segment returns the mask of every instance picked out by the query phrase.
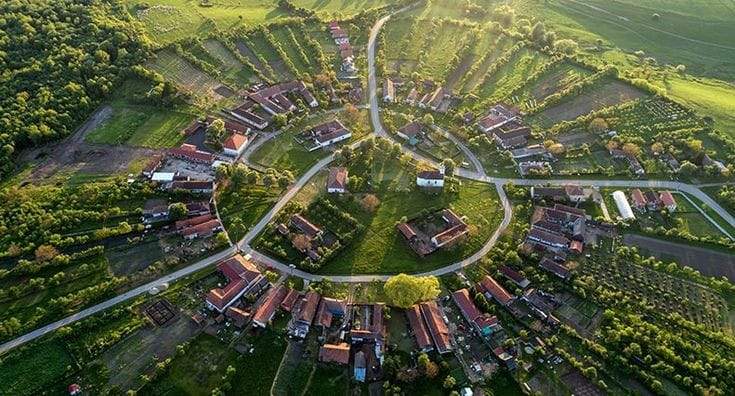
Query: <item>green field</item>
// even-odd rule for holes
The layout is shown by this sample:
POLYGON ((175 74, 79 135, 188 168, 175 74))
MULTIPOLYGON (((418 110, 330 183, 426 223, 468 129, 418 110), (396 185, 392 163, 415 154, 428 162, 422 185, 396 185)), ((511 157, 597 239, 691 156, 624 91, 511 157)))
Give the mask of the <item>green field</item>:
POLYGON ((232 240, 239 240, 271 207, 279 199, 280 191, 276 187, 268 189, 260 185, 256 186, 243 186, 236 190, 229 185, 217 194, 217 203, 224 226, 232 240))
POLYGON ((34 344, 5 356, 0 363, 0 394, 7 395, 36 395, 42 392, 63 392, 65 388, 64 380, 69 369, 73 369, 76 365, 73 358, 67 350, 62 341, 54 339, 34 344))
POLYGON ((88 143, 111 144, 125 144, 135 146, 155 148, 173 147, 179 145, 183 140, 181 132, 191 121, 194 117, 189 108, 169 109, 154 107, 137 103, 133 98, 151 88, 146 84, 137 80, 129 80, 117 91, 108 104, 112 111, 110 116, 87 135, 85 139, 88 143))
POLYGON ((292 0, 292 3, 297 6, 313 10, 325 16, 344 17, 348 17, 366 9, 381 7, 393 3, 391 0, 292 0))

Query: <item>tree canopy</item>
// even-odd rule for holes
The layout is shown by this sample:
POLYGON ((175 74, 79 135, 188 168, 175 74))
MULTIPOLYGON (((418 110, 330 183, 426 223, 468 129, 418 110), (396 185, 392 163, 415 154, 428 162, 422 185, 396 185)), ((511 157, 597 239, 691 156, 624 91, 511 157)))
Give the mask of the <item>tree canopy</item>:
POLYGON ((392 304, 398 307, 406 308, 411 306, 418 302, 434 299, 439 295, 440 291, 438 279, 432 276, 424 277, 420 277, 404 274, 400 274, 390 278, 385 284, 384 289, 386 295, 390 300, 392 304))

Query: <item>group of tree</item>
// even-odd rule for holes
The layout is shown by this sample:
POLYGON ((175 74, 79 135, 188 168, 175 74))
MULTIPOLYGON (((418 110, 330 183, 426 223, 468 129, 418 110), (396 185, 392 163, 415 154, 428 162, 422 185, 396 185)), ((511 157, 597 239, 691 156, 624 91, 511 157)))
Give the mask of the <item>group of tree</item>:
POLYGON ((22 148, 66 136, 89 115, 96 106, 131 69, 147 57, 149 46, 130 19, 129 13, 116 3, 99 1, 59 0, 38 2, 26 1, 7 1, 0 3, 0 67, 10 78, 4 78, 0 90, 0 175, 5 175, 13 166, 12 155, 22 148))

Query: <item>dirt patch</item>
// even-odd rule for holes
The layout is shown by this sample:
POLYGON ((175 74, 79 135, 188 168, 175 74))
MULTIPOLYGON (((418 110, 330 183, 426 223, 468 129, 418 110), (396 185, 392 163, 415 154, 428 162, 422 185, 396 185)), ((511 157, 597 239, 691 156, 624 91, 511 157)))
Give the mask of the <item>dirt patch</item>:
POLYGON ((110 372, 110 384, 117 385, 122 389, 135 388, 135 384, 139 381, 139 377, 152 363, 155 356, 160 362, 174 353, 177 345, 193 337, 200 331, 198 326, 184 314, 173 323, 165 327, 150 327, 139 330, 104 353, 102 358, 110 372))
POLYGON ((545 110, 540 114, 546 124, 552 125, 562 121, 572 120, 596 110, 615 105, 646 96, 645 93, 630 85, 619 81, 613 81, 574 97, 560 104, 551 107, 545 110))
POLYGON ((82 126, 73 134, 60 142, 51 142, 35 148, 27 150, 20 155, 20 163, 39 162, 38 165, 24 181, 34 183, 41 182, 60 171, 76 171, 97 174, 114 174, 126 172, 132 163, 139 159, 149 157, 160 150, 96 144, 89 144, 85 142, 86 135, 107 120, 113 113, 112 107, 105 105, 96 110, 82 126))
POLYGON ((650 254, 661 260, 668 261, 675 261, 680 264, 685 265, 697 270, 705 276, 720 277, 724 276, 731 281, 735 282, 735 255, 699 247, 676 243, 634 234, 626 234, 623 238, 624 244, 636 246, 640 248, 646 253, 650 254))
POLYGON ((582 375, 580 371, 574 368, 572 371, 562 376, 561 375, 561 380, 570 390, 574 395, 587 396, 602 396, 603 394, 592 382, 582 375))

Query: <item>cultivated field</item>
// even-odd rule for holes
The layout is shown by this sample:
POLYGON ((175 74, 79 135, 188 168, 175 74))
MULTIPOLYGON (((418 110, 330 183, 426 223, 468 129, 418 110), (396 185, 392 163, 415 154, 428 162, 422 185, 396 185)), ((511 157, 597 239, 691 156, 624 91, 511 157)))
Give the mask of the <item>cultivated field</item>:
POLYGON ((149 62, 148 66, 158 72, 178 85, 181 90, 196 95, 202 95, 211 99, 218 100, 223 98, 223 96, 214 91, 223 85, 170 50, 163 50, 158 52, 154 60, 149 62))

